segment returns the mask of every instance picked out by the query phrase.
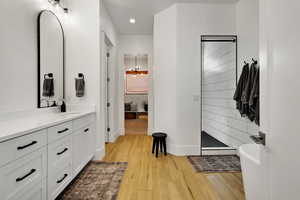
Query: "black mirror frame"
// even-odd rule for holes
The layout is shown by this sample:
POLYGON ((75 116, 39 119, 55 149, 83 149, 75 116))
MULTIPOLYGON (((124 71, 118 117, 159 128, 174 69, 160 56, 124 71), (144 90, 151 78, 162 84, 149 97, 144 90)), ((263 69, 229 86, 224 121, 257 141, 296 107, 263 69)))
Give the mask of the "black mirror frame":
POLYGON ((49 10, 43 10, 38 14, 37 23, 37 52, 38 57, 37 74, 37 87, 38 91, 37 100, 37 107, 40 108, 48 108, 46 107, 41 107, 41 88, 40 90, 41 84, 40 78, 41 74, 40 75, 41 71, 40 69, 41 67, 41 54, 40 50, 41 46, 40 35, 40 22, 41 16, 44 12, 48 12, 55 16, 57 20, 58 21, 62 31, 63 49, 63 99, 65 99, 65 35, 63 27, 61 22, 54 12, 53 12, 49 10))

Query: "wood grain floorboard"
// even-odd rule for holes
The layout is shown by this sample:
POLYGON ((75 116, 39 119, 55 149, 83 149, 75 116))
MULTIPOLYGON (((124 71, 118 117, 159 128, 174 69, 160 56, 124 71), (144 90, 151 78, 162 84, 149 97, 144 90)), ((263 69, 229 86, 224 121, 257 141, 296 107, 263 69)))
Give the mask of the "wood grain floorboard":
POLYGON ((125 122, 125 135, 147 135, 148 125, 148 116, 146 115, 142 115, 135 119, 126 119, 125 122))
POLYGON ((242 178, 241 173, 196 173, 186 157, 175 156, 171 155, 165 156, 161 155, 157 158, 151 153, 152 139, 150 136, 140 135, 129 135, 119 137, 115 143, 106 145, 106 155, 103 161, 114 162, 128 162, 128 167, 123 178, 120 190, 118 196, 118 200, 245 200, 243 187, 242 178))

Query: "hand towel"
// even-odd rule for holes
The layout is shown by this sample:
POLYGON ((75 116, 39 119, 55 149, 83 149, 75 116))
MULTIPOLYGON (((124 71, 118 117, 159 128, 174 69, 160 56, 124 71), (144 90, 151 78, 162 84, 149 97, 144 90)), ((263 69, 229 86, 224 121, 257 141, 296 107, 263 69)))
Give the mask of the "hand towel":
POLYGON ((254 61, 251 65, 251 66, 247 82, 246 86, 242 94, 242 102, 243 104, 248 106, 249 108, 247 115, 247 116, 250 121, 254 121, 255 119, 255 112, 252 112, 251 108, 250 110, 250 102, 249 104, 251 92, 253 88, 255 81, 255 77, 258 70, 257 63, 255 62, 254 61))
POLYGON ((82 97, 84 96, 85 88, 85 80, 82 78, 76 78, 75 80, 75 84, 76 96, 78 97, 82 97))
POLYGON ((242 73, 238 82, 238 84, 233 98, 236 102, 236 107, 239 111, 241 115, 241 116, 245 116, 249 113, 248 112, 249 109, 247 104, 243 104, 242 99, 243 91, 245 90, 248 79, 249 73, 249 64, 246 64, 243 66, 242 73))
POLYGON ((259 69, 257 69, 257 70, 254 81, 253 87, 251 91, 249 102, 249 105, 250 111, 254 117, 255 122, 258 126, 260 123, 259 103, 260 105, 259 100, 259 79, 260 81, 259 74, 259 69))
POLYGON ((52 78, 45 78, 43 84, 43 89, 42 96, 45 97, 50 97, 54 96, 54 79, 52 78))

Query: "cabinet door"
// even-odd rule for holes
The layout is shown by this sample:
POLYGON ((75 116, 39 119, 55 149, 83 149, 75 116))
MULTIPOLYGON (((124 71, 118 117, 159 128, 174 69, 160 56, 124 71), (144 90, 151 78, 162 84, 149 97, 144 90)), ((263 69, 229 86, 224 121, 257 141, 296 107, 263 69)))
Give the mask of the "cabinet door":
POLYGON ((72 135, 69 135, 57 141, 50 144, 48 144, 48 174, 50 174, 53 172, 54 172, 59 169, 67 163, 72 163, 72 135))
POLYGON ((93 123, 88 126, 88 131, 84 134, 86 134, 88 146, 87 151, 87 155, 86 155, 89 160, 92 159, 95 153, 96 145, 96 141, 95 143, 96 138, 95 134, 96 130, 95 124, 93 123))
POLYGON ((44 180, 41 186, 40 184, 36 185, 35 185, 31 188, 26 191, 18 193, 18 194, 8 199, 11 200, 47 200, 46 196, 46 180, 44 180))
POLYGON ((73 140, 73 173, 75 177, 91 159, 94 153, 95 145, 93 145, 94 143, 94 127, 93 125, 89 125, 73 133, 72 138, 73 136, 72 142, 73 140))
POLYGON ((49 174, 48 179, 48 200, 54 200, 67 186, 71 181, 73 177, 72 176, 72 164, 70 163, 65 163, 63 167, 62 165, 61 168, 55 168, 57 169, 49 174))
POLYGON ((46 199, 46 186, 47 162, 47 158, 46 147, 39 150, 26 156, 0 168, 0 194, 1 200, 18 200, 20 199, 29 200, 37 198, 38 199, 46 199))

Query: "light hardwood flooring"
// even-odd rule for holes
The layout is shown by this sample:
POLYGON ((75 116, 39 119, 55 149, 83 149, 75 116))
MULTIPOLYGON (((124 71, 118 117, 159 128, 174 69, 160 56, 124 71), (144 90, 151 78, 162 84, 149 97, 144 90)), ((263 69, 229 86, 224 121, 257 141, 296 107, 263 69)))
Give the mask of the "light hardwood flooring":
POLYGON ((169 155, 165 156, 161 155, 157 158, 151 153, 152 141, 151 136, 137 135, 120 136, 114 144, 107 144, 106 149, 107 154, 103 161, 114 162, 128 162, 128 167, 123 178, 120 190, 118 196, 118 200, 245 200, 241 174, 239 173, 212 173, 208 174, 202 173, 196 173, 190 164, 186 157, 181 157, 169 155))
POLYGON ((146 115, 141 115, 136 119, 129 119, 125 120, 125 135, 147 135, 148 125, 148 116, 146 115))

